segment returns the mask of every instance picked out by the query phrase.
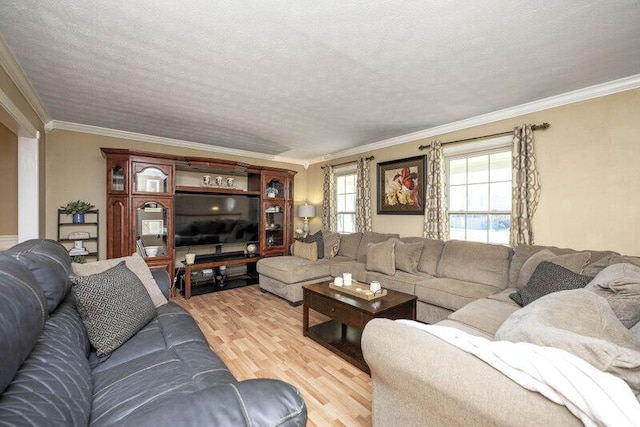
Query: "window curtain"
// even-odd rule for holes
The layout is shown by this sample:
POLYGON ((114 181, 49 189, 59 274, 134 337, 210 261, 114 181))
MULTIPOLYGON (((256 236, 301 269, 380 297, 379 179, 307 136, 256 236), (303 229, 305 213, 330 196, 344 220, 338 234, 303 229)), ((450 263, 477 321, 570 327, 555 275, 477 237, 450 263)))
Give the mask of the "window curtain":
POLYGON ((426 175, 427 185, 426 196, 425 219, 423 234, 425 238, 447 240, 449 236, 449 228, 447 198, 447 192, 445 176, 444 157, 441 141, 435 141, 430 144, 427 153, 427 168, 426 175))
POLYGON ((539 201, 540 191, 539 175, 537 170, 534 149, 534 137, 532 128, 529 124, 514 128, 512 155, 512 207, 510 237, 510 246, 515 246, 523 244, 534 245, 534 236, 531 222, 539 201))
POLYGON ((333 166, 329 165, 326 165, 323 170, 324 174, 323 189, 322 220, 322 224, 323 230, 326 230, 335 232, 337 229, 337 198, 335 172, 333 166))
POLYGON ((371 201, 370 180, 370 162, 367 158, 363 157, 357 160, 356 181, 356 213, 355 217, 356 225, 356 231, 359 232, 371 231, 372 227, 371 201))

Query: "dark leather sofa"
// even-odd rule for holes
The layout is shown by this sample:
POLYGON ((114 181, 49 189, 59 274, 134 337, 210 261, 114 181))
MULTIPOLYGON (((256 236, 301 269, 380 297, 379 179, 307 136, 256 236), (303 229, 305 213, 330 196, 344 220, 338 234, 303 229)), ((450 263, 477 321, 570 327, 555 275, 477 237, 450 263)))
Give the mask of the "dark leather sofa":
MULTIPOLYGON (((192 317, 172 301, 157 308, 157 317, 103 361, 98 360, 89 343, 88 337, 69 290, 70 261, 66 250, 56 242, 49 240, 30 240, 0 253, 0 425, 59 426, 94 425, 147 426, 302 426, 306 424, 306 406, 297 389, 281 381, 266 379, 237 381, 217 355, 211 349, 192 317)), ((169 284, 168 274, 155 272, 155 276, 166 296, 169 284)))

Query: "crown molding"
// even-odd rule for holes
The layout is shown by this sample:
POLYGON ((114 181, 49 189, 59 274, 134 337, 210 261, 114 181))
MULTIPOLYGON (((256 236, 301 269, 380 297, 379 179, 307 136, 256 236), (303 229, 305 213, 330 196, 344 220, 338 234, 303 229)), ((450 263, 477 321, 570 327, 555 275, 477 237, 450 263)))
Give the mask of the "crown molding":
POLYGON ((10 48, 0 33, 0 63, 14 83, 43 123, 51 122, 52 118, 43 103, 25 74, 10 48))
POLYGON ((300 165, 307 167, 307 162, 303 160, 274 155, 259 153, 207 144, 188 141, 156 136, 107 128, 55 120, 52 120, 45 124, 45 129, 48 133, 54 130, 64 130, 118 138, 186 148, 244 157, 261 159, 300 165))
POLYGON ((630 90, 640 88, 640 73, 631 76, 554 96, 485 114, 416 132, 375 142, 365 145, 334 153, 330 155, 308 160, 309 164, 325 162, 340 158, 361 154, 405 143, 433 137, 494 122, 549 109, 630 90))
POLYGON ((40 139, 40 133, 29 120, 4 92, 0 88, 0 122, 2 123, 14 133, 18 136, 40 139))

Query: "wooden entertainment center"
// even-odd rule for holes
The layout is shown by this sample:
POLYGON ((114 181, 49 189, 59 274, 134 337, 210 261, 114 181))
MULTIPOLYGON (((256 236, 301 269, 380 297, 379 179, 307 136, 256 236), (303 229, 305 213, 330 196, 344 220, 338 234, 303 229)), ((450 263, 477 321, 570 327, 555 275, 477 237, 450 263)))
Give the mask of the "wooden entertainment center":
POLYGON ((161 268, 166 270, 173 279, 175 266, 174 225, 174 197, 176 193, 210 194, 215 195, 243 195, 259 198, 260 213, 257 257, 247 257, 245 261, 234 256, 233 263, 255 263, 258 257, 286 255, 293 238, 293 196, 295 171, 283 169, 252 165, 246 163, 212 158, 180 156, 102 147, 101 152, 106 159, 107 233, 107 259, 128 256, 137 251, 143 256, 150 268, 161 268))

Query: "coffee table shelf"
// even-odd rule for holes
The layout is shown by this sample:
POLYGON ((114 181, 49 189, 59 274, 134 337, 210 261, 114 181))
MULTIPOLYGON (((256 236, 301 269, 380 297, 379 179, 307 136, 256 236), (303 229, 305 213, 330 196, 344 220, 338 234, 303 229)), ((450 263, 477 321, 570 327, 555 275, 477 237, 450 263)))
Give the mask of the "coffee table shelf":
POLYGON ((312 339, 367 373, 370 373, 362 354, 361 345, 362 332, 367 323, 374 318, 383 318, 398 319, 402 318, 415 320, 416 314, 416 297, 414 296, 391 290, 384 297, 369 301, 336 291, 330 288, 328 283, 321 282, 303 286, 303 335, 312 339), (310 309, 328 316, 331 320, 315 325, 309 325, 309 313, 310 309))

